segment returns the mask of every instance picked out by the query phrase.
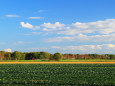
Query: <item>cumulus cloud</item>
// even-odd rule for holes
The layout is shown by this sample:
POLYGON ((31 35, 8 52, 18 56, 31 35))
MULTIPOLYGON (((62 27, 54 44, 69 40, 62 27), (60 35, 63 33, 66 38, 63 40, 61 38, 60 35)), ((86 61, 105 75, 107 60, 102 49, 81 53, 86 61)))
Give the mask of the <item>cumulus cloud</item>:
POLYGON ((47 31, 62 30, 63 27, 64 29, 65 24, 61 24, 60 22, 57 22, 53 24, 49 23, 45 23, 41 25, 43 28, 42 30, 47 31))
POLYGON ((35 27, 29 23, 20 22, 21 26, 25 28, 28 28, 34 30, 41 28, 39 26, 35 26, 35 27))
POLYGON ((8 52, 12 52, 12 50, 10 49, 4 49, 4 51, 8 52))
MULTIPOLYGON (((115 19, 105 19, 107 20, 93 22, 83 23, 79 22, 73 23, 69 25, 62 24, 59 22, 55 22, 54 24, 50 23, 45 23, 41 25, 40 24, 41 28, 40 29, 47 32, 55 31, 57 32, 53 32, 57 34, 70 35, 74 35, 82 33, 82 34, 86 33, 87 34, 93 33, 102 34, 108 34, 115 33, 115 19)), ((41 19, 41 17, 30 17, 30 19, 41 19)), ((24 27, 33 28, 33 26, 28 23, 27 24, 28 25, 24 27)), ((25 24, 24 23, 24 22, 20 22, 23 24, 21 25, 27 25, 25 24)))
POLYGON ((15 15, 6 15, 6 17, 19 17, 21 16, 15 15))
POLYGON ((44 19, 44 17, 29 17, 29 19, 44 19))
POLYGON ((84 23, 78 22, 70 24, 70 25, 63 24, 59 22, 52 23, 48 22, 50 23, 44 23, 38 26, 34 26, 29 23, 27 23, 21 22, 21 26, 24 27, 29 28, 33 30, 35 30, 39 29, 41 31, 45 34, 49 35, 50 34, 57 34, 57 37, 55 38, 50 38, 45 40, 48 42, 60 42, 64 41, 79 42, 110 42, 115 41, 115 19, 105 19, 107 20, 99 21, 84 23), (58 35, 62 35, 63 36, 58 36, 58 35))
POLYGON ((67 26, 70 28, 67 28, 61 31, 57 32, 59 34, 70 35, 74 35, 82 33, 82 34, 85 33, 89 34, 90 33, 106 34, 108 34, 115 33, 115 19, 107 19, 104 21, 98 21, 94 22, 82 23, 78 22, 71 24, 73 25, 67 26))
POLYGON ((25 28, 31 28, 32 30, 33 26, 32 25, 28 23, 20 22, 21 26, 25 28))
POLYGON ((54 28, 56 28, 57 32, 57 34, 70 35, 74 35, 82 33, 82 34, 86 33, 87 34, 91 33, 104 34, 108 34, 115 33, 115 19, 107 19, 104 21, 98 21, 94 22, 82 23, 79 22, 73 23, 70 25, 60 24, 62 23, 57 22, 54 24, 49 23, 45 23, 42 25, 40 26, 43 26, 44 29, 42 30, 47 31, 54 31, 54 28))

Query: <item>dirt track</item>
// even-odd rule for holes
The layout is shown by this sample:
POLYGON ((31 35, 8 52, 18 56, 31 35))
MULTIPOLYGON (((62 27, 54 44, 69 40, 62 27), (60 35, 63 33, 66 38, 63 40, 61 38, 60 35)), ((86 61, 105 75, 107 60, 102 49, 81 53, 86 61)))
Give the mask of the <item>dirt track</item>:
POLYGON ((0 62, 0 64, 115 64, 115 62, 0 62))

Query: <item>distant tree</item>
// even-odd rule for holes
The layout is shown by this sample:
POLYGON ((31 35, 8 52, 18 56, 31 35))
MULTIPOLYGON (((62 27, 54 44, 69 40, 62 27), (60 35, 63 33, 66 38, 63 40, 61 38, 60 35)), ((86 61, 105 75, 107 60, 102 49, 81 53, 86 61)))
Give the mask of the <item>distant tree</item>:
POLYGON ((33 54, 34 59, 40 59, 40 52, 32 52, 33 54))
POLYGON ((92 59, 96 59, 100 56, 97 54, 89 54, 89 57, 90 55, 92 59))
POLYGON ((39 56, 41 60, 42 59, 49 59, 50 58, 50 54, 46 52, 40 52, 39 56))
POLYGON ((106 59, 111 59, 111 54, 106 54, 104 55, 106 59))
POLYGON ((115 59, 115 55, 111 54, 109 55, 110 59, 115 59))
POLYGON ((0 60, 4 60, 5 58, 5 56, 6 52, 4 51, 0 51, 0 60))
POLYGON ((25 60, 25 56, 27 56, 23 53, 21 53, 20 61, 21 60, 25 60))
POLYGON ((11 53, 7 52, 5 55, 5 59, 7 60, 11 60, 11 53))
POLYGON ((18 51, 14 51, 12 54, 12 59, 15 60, 20 60, 21 59, 21 55, 22 53, 18 51))
POLYGON ((26 55, 25 59, 28 60, 32 60, 34 58, 34 54, 32 53, 26 53, 26 55))
POLYGON ((61 53, 57 52, 58 53, 55 53, 51 59, 54 60, 61 60, 63 56, 61 53))

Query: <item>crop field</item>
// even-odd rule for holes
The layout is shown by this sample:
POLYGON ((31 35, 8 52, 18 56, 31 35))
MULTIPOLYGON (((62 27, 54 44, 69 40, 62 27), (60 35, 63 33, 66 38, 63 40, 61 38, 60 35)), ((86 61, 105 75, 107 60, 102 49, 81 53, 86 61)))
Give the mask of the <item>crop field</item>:
MULTIPOLYGON (((59 62, 115 62, 115 60, 113 59, 63 59, 61 60, 57 61, 59 62)), ((36 60, 0 60, 0 62, 53 62, 50 60, 43 60, 40 59, 36 60)))
POLYGON ((0 62, 0 64, 115 64, 115 61, 112 61, 108 62, 110 61, 106 62, 108 61, 104 62, 97 62, 93 61, 95 62, 91 61, 85 61, 87 62, 83 61, 81 61, 77 62, 79 61, 73 62, 68 62, 70 61, 66 62, 67 61, 63 62, 55 61, 50 62, 52 61, 44 62, 18 62, 14 61, 16 62, 0 62))
POLYGON ((13 86, 20 86, 25 85, 30 86, 34 85, 32 86, 71 86, 88 85, 92 85, 96 86, 99 85, 103 86, 108 85, 115 85, 115 64, 0 64, 0 86, 4 86, 8 85, 13 86))

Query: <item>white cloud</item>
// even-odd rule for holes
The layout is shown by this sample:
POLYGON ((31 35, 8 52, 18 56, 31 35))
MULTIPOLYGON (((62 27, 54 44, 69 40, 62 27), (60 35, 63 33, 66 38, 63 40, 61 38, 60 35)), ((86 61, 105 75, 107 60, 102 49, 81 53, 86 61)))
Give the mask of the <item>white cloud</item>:
POLYGON ((108 47, 113 48, 115 48, 115 45, 111 44, 108 44, 108 47))
POLYGON ((25 28, 30 28, 28 29, 36 30, 40 28, 40 26, 35 26, 35 27, 29 23, 20 22, 21 26, 25 28))
POLYGON ((44 17, 29 17, 29 19, 44 19, 44 17))
POLYGON ((115 54, 115 44, 102 44, 98 45, 85 45, 71 46, 55 46, 45 47, 33 48, 29 48, 28 51, 36 51, 34 52, 41 51, 45 51, 51 53, 61 52, 62 53, 66 53, 81 54, 96 54, 94 53, 101 54, 115 54))
POLYGON ((95 35, 89 36, 81 34, 80 34, 76 36, 68 36, 62 37, 50 38, 44 41, 49 42, 68 42, 66 41, 75 42, 110 42, 115 41, 115 34, 101 35, 95 35))
POLYGON ((85 23, 75 22, 77 23, 72 24, 74 27, 84 29, 90 28, 88 27, 90 26, 85 23))
POLYGON ((62 47, 58 46, 53 46, 51 47, 53 50, 57 50, 60 51, 58 50, 65 52, 63 53, 67 52, 65 53, 71 53, 80 54, 78 53, 89 54, 91 53, 95 54, 93 53, 104 54, 115 53, 115 44, 103 44, 99 45, 86 45, 72 46, 66 46, 62 47))
POLYGON ((4 49, 4 51, 8 52, 12 52, 12 50, 10 49, 4 49))
POLYGON ((50 42, 60 42, 64 41, 79 42, 110 42, 115 41, 115 19, 107 19, 103 21, 90 22, 86 23, 81 23, 79 22, 73 23, 70 25, 63 24, 59 22, 55 22, 54 24, 50 23, 45 23, 38 26, 34 26, 28 23, 21 22, 22 27, 31 28, 29 29, 35 30, 40 29, 38 30, 43 31, 43 34, 48 34, 46 35, 53 34, 57 34, 57 36, 56 38, 50 38, 45 41, 50 42), (58 35, 62 34, 62 36, 58 36, 58 35), (66 36, 63 36, 64 35, 66 36))
POLYGON ((97 49, 101 49, 100 50, 102 49, 101 46, 101 45, 97 45, 97 49))
MULTIPOLYGON (((50 23, 45 23, 41 25, 40 24, 40 29, 47 32, 52 32, 56 34, 71 35, 85 34, 83 33, 88 34, 102 34, 104 35, 111 34, 115 33, 115 19, 107 19, 104 21, 99 21, 93 22, 83 23, 79 22, 73 23, 69 25, 61 24, 60 22, 56 22, 53 24, 49 22, 50 23)), ((21 22, 23 26, 29 28, 33 28, 34 26, 28 23, 26 24, 23 23, 25 22, 21 22)), ((42 17, 30 17, 30 19, 39 19, 42 17)))
POLYGON ((30 28, 30 29, 34 28, 31 24, 22 22, 20 22, 21 26, 25 28, 30 28))
POLYGON ((82 23, 79 22, 73 23, 71 27, 69 27, 71 28, 64 31, 61 31, 60 34, 63 34, 68 35, 66 34, 71 35, 73 35, 81 33, 97 33, 106 34, 115 33, 115 19, 107 19, 104 21, 98 21, 94 22, 82 23))
POLYGON ((6 15, 6 17, 19 17, 21 16, 15 15, 6 15))
POLYGON ((63 27, 64 29, 65 24, 61 24, 60 22, 57 22, 53 24, 49 23, 45 23, 41 25, 44 29, 41 30, 48 31, 61 30, 62 30, 63 27))

